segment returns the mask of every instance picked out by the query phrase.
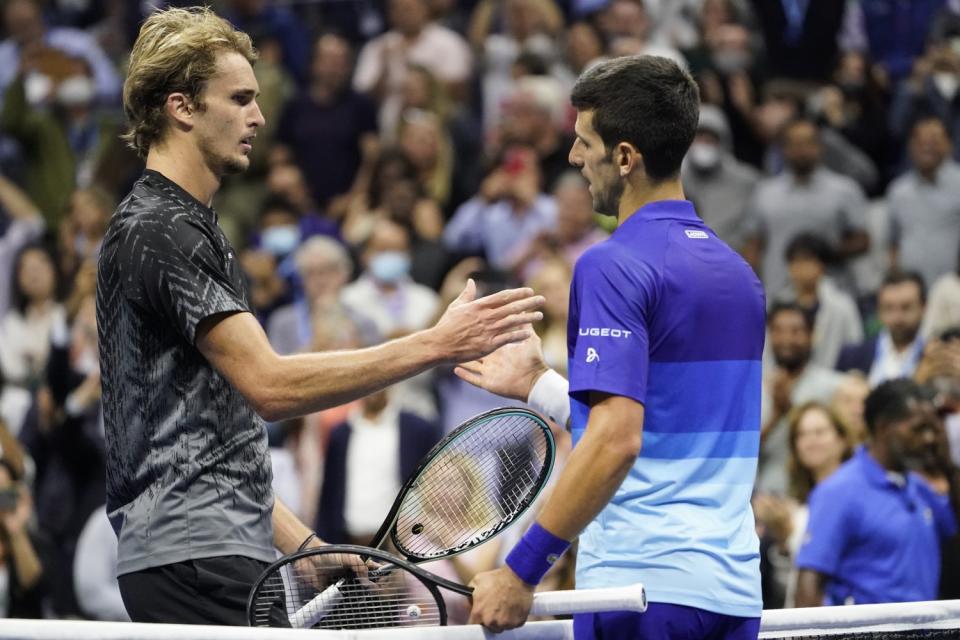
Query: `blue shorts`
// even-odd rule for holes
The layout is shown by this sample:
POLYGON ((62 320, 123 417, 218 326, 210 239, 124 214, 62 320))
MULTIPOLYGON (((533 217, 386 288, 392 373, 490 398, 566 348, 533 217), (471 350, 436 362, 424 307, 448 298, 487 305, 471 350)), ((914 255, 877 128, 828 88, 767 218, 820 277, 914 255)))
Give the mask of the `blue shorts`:
POLYGON ((646 613, 619 612, 578 614, 574 616, 574 640, 757 640, 760 627, 760 618, 748 618, 723 615, 687 606, 663 603, 649 603, 646 613))

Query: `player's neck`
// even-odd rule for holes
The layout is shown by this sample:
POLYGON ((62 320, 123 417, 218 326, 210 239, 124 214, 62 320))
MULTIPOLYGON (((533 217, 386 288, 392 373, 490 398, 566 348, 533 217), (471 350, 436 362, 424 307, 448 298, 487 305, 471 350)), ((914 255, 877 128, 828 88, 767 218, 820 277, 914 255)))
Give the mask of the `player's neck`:
POLYGON ((648 204, 664 200, 686 200, 680 179, 675 179, 656 183, 652 183, 642 180, 627 183, 619 205, 618 223, 622 224, 639 209, 648 204))
POLYGON ((214 196, 220 185, 220 179, 203 160, 201 153, 195 146, 165 145, 161 147, 155 146, 151 147, 146 162, 146 168, 160 173, 184 190, 205 206, 211 206, 214 196))

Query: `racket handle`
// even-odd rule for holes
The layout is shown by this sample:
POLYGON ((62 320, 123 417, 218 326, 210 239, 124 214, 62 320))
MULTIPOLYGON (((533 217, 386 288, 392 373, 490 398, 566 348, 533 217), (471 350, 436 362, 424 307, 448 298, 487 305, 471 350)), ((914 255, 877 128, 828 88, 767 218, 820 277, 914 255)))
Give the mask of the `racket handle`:
POLYGON ((325 617, 337 604, 342 596, 340 588, 345 581, 342 579, 328 587, 298 610, 288 617, 292 628, 310 628, 325 617))
POLYGON ((591 612, 622 611, 644 612, 648 606, 644 586, 639 583, 627 587, 575 590, 535 593, 530 615, 566 615, 591 612))

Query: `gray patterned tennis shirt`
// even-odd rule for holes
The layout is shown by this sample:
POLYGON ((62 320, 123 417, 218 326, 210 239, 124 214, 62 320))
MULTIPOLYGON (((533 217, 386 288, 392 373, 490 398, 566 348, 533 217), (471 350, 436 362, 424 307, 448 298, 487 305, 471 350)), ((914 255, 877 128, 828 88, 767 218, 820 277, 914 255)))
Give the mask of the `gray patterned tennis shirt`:
POLYGON ((215 213, 161 174, 147 170, 113 216, 102 245, 98 270, 97 309, 107 450, 107 512, 119 540, 118 575, 201 557, 238 555, 269 562, 276 558, 273 550, 271 470, 264 423, 242 395, 215 370, 194 345, 200 320, 218 313, 249 311, 247 290, 236 255, 218 225, 215 213))

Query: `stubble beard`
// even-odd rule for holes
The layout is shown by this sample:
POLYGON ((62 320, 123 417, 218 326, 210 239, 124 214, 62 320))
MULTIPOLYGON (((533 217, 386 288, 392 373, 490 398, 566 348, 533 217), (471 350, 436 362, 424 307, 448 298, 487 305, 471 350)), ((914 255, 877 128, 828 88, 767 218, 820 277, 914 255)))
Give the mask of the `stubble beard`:
POLYGON ((200 141, 200 150, 206 164, 218 176, 235 175, 243 172, 247 170, 250 164, 248 156, 238 156, 220 155, 214 149, 215 146, 212 140, 203 137, 200 141))
POLYGON ((624 190, 624 185, 622 181, 615 180, 608 188, 600 188, 597 184, 597 192, 593 197, 593 207, 596 212, 602 215, 618 217, 620 203, 624 190))

